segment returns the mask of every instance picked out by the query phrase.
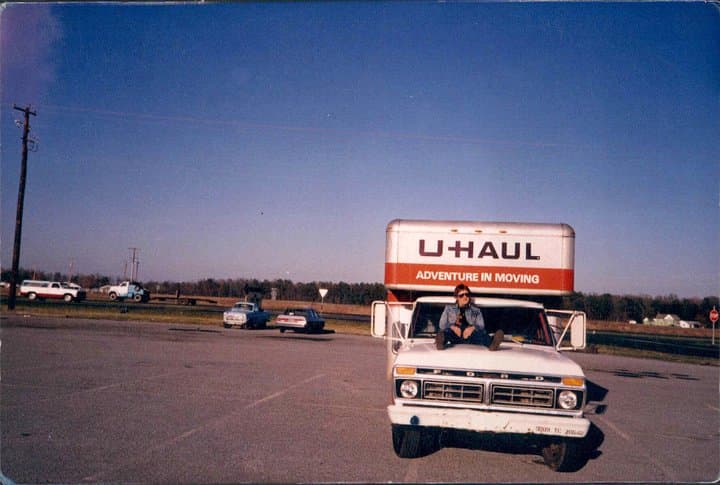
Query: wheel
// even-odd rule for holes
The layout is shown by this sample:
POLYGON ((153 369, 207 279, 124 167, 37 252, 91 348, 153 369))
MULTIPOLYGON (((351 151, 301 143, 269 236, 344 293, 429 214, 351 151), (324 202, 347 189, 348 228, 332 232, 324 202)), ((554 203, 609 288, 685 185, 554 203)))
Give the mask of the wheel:
POLYGON ((72 302, 73 300, 73 296, 69 294, 65 294, 63 298, 64 301, 67 302, 72 302))
POLYGON ((283 327, 282 327, 279 329, 281 333, 284 333, 286 329, 283 327))
POLYGON ((28 299, 32 301, 37 299, 37 294, 32 292, 28 294, 28 299))
POLYGON ((118 297, 117 293, 113 292, 110 292, 109 295, 110 300, 115 301, 119 298, 118 297))
POLYGON ((392 425, 392 438, 394 451, 400 458, 415 458, 420 456, 422 437, 422 433, 420 429, 404 428, 400 426, 392 425))
POLYGON ((135 296, 134 294, 133 300, 136 302, 142 302, 143 298, 142 295, 138 294, 136 294, 135 296))
POLYGON ((223 322, 224 329, 225 328, 231 328, 231 325, 225 322, 223 322))
POLYGON ((549 443, 541 449, 544 462, 550 469, 560 472, 575 471, 582 465, 582 449, 578 442, 568 440, 557 440, 549 443))

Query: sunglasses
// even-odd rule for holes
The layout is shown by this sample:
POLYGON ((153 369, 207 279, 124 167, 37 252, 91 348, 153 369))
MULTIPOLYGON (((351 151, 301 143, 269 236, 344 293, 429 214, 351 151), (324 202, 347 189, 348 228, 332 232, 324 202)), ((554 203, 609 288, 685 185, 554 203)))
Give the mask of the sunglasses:
POLYGON ((462 298, 471 296, 468 294, 470 293, 465 292, 461 293, 460 292, 457 296, 457 298, 462 298))

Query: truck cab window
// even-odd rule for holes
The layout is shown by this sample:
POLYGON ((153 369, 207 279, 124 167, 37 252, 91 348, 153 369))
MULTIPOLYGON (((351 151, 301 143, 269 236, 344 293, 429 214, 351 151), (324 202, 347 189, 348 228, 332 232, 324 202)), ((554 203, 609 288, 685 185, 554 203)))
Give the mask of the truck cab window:
POLYGON ((439 321, 444 309, 444 305, 433 305, 420 303, 416 307, 415 311, 413 315, 410 337, 421 338, 434 338, 439 328, 439 321))
POLYGON ((509 307, 485 307, 483 310, 486 330, 491 333, 495 332, 498 329, 502 329, 506 336, 514 337, 524 343, 528 343, 542 345, 553 345, 547 326, 547 321, 542 311, 535 308, 509 307))

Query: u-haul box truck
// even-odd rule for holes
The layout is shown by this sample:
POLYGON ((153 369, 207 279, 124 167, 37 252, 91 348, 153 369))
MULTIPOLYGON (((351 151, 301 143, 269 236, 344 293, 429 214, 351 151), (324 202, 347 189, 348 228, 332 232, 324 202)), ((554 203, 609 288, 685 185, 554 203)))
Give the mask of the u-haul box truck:
POLYGON ((564 295, 573 291, 574 271, 574 230, 566 224, 393 220, 388 224, 386 238, 385 282, 388 301, 373 302, 372 331, 374 336, 386 338, 388 353, 388 376, 391 382, 392 401, 387 410, 391 422, 392 444, 397 455, 404 458, 423 456, 445 442, 448 435, 460 430, 521 438, 536 446, 548 466, 557 471, 572 470, 585 461, 587 452, 583 443, 591 424, 584 414, 587 391, 585 377, 581 367, 562 354, 560 350, 585 348, 585 316, 582 312, 546 311, 541 303, 505 298, 505 295, 564 295), (454 303, 453 290, 458 283, 465 283, 473 293, 472 304, 481 309, 486 330, 491 335, 501 328, 505 339, 496 352, 480 345, 460 344, 439 351, 435 344, 439 320, 445 306, 454 303))

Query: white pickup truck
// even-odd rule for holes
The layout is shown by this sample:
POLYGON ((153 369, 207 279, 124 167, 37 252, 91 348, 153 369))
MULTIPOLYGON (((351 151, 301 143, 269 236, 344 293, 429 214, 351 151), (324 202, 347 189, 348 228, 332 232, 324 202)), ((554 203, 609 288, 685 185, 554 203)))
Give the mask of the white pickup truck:
POLYGON ((44 299, 62 299, 67 302, 80 301, 86 299, 86 291, 77 285, 73 284, 53 281, 31 280, 24 280, 20 287, 20 296, 26 296, 29 300, 44 299))
POLYGON ((387 409, 391 425, 393 449, 400 458, 413 458, 426 455, 460 432, 481 434, 491 439, 500 435, 528 441, 539 450, 547 466, 556 471, 572 471, 584 465, 589 452, 585 442, 591 423, 584 415, 588 390, 582 368, 560 351, 584 348, 586 316, 583 312, 545 310, 541 303, 497 297, 508 295, 563 295, 572 291, 574 275, 574 230, 566 224, 504 223, 394 220, 389 223, 386 235, 385 285, 388 290, 387 300, 372 303, 372 334, 387 339, 388 371, 392 401, 387 409), (435 340, 444 306, 454 304, 453 289, 460 283, 469 286, 475 296, 471 302, 482 312, 485 329, 491 335, 502 329, 505 339, 495 352, 482 345, 462 344, 441 350, 435 340), (481 292, 493 297, 476 297, 481 292))
POLYGON ((270 314, 260 308, 258 303, 253 302, 239 301, 233 305, 233 307, 223 313, 223 327, 230 328, 234 326, 238 326, 242 328, 265 328, 270 318, 270 314))

